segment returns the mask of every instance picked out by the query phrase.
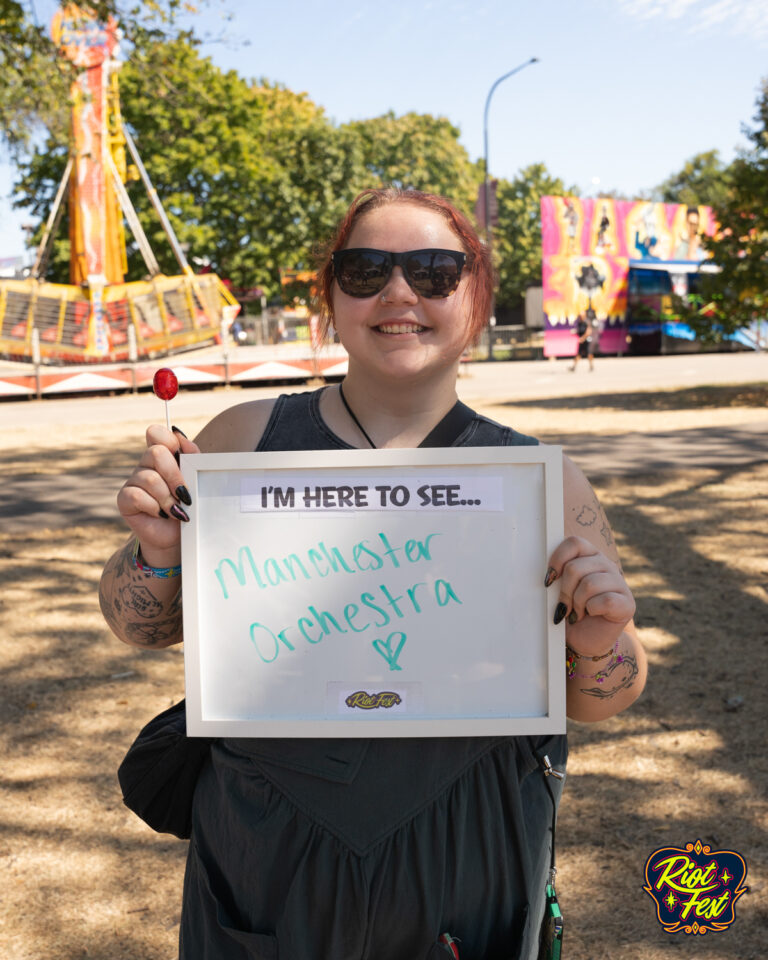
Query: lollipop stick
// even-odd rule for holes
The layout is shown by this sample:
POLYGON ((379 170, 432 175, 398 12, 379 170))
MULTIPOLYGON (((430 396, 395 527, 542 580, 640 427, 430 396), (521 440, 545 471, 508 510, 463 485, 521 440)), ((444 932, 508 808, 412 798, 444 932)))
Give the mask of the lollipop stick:
POLYGON ((165 406, 166 422, 167 428, 170 432, 171 428, 169 410, 169 404, 167 400, 164 400, 165 406))

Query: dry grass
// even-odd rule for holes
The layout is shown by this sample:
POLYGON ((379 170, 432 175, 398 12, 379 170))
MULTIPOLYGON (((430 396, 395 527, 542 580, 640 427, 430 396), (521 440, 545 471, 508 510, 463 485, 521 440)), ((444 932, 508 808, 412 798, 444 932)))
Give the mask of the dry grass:
MULTIPOLYGON (((767 464, 702 469, 600 481, 596 485, 614 527, 627 574, 638 599, 638 621, 652 667, 647 691, 631 711, 596 726, 572 725, 569 776, 559 823, 560 894, 567 925, 566 956, 571 960, 590 960, 618 954, 627 960, 661 960, 675 954, 716 960, 762 958, 768 917, 766 875, 768 860, 764 691, 768 677, 768 551, 767 464), (644 862, 655 848, 697 840, 740 851, 748 862, 750 891, 737 905, 737 922, 730 930, 701 937, 664 934, 642 886, 644 862), (726 703, 736 696, 744 705, 732 712, 726 703)), ((108 631, 97 608, 96 587, 103 561, 126 535, 116 522, 0 536, 0 634, 4 638, 0 666, 3 770, 0 779, 0 955, 8 960, 119 960, 167 960, 175 955, 185 843, 153 834, 122 806, 114 771, 141 724, 183 694, 183 663, 179 650, 144 652, 122 646, 108 631)), ((640 416, 647 430, 680 428, 693 415, 697 427, 744 422, 764 413, 765 387, 757 387, 735 407, 726 393, 661 398, 653 409, 624 400, 631 409, 620 412, 602 396, 597 407, 566 409, 545 403, 487 406, 489 413, 534 433, 556 420, 559 433, 634 430, 640 416)), ((93 427, 73 437, 64 432, 7 439, 1 456, 4 476, 57 474, 65 456, 68 474, 101 473, 111 479, 134 462, 107 430, 93 427)))

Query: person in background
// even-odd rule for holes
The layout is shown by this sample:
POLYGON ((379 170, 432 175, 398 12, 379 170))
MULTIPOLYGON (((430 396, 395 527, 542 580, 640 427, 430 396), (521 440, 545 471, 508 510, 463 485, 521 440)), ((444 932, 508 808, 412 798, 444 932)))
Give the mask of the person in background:
POLYGON ((575 372, 580 356, 588 360, 590 372, 594 370, 594 351, 596 336, 596 316, 593 309, 589 307, 585 314, 578 317, 576 329, 577 343, 577 349, 570 367, 570 371, 575 372))

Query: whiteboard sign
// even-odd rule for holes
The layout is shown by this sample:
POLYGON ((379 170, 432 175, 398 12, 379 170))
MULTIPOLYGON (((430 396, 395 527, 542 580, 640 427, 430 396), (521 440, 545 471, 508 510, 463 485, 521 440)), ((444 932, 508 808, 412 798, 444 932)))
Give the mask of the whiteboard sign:
POLYGON ((565 731, 564 625, 552 625, 558 590, 543 587, 548 557, 563 537, 562 458, 560 447, 508 447, 184 455, 181 466, 194 501, 182 533, 187 730, 191 736, 293 737, 448 736, 556 733, 565 731))

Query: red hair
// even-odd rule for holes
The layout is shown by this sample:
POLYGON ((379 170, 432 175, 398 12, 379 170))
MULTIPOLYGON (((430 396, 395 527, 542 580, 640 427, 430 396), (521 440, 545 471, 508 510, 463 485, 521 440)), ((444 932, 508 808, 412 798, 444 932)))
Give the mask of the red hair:
POLYGON ((404 190, 397 188, 370 188, 357 195, 337 227, 334 237, 322 252, 318 270, 318 293, 317 298, 323 337, 327 335, 334 318, 333 297, 334 276, 332 258, 333 253, 344 248, 354 227, 360 219, 372 211, 392 203, 408 203, 423 207, 443 217, 457 237, 467 257, 466 267, 469 271, 468 298, 470 305, 467 333, 467 343, 477 340, 488 321, 493 297, 494 275, 490 255, 468 218, 444 197, 413 190, 404 190))

